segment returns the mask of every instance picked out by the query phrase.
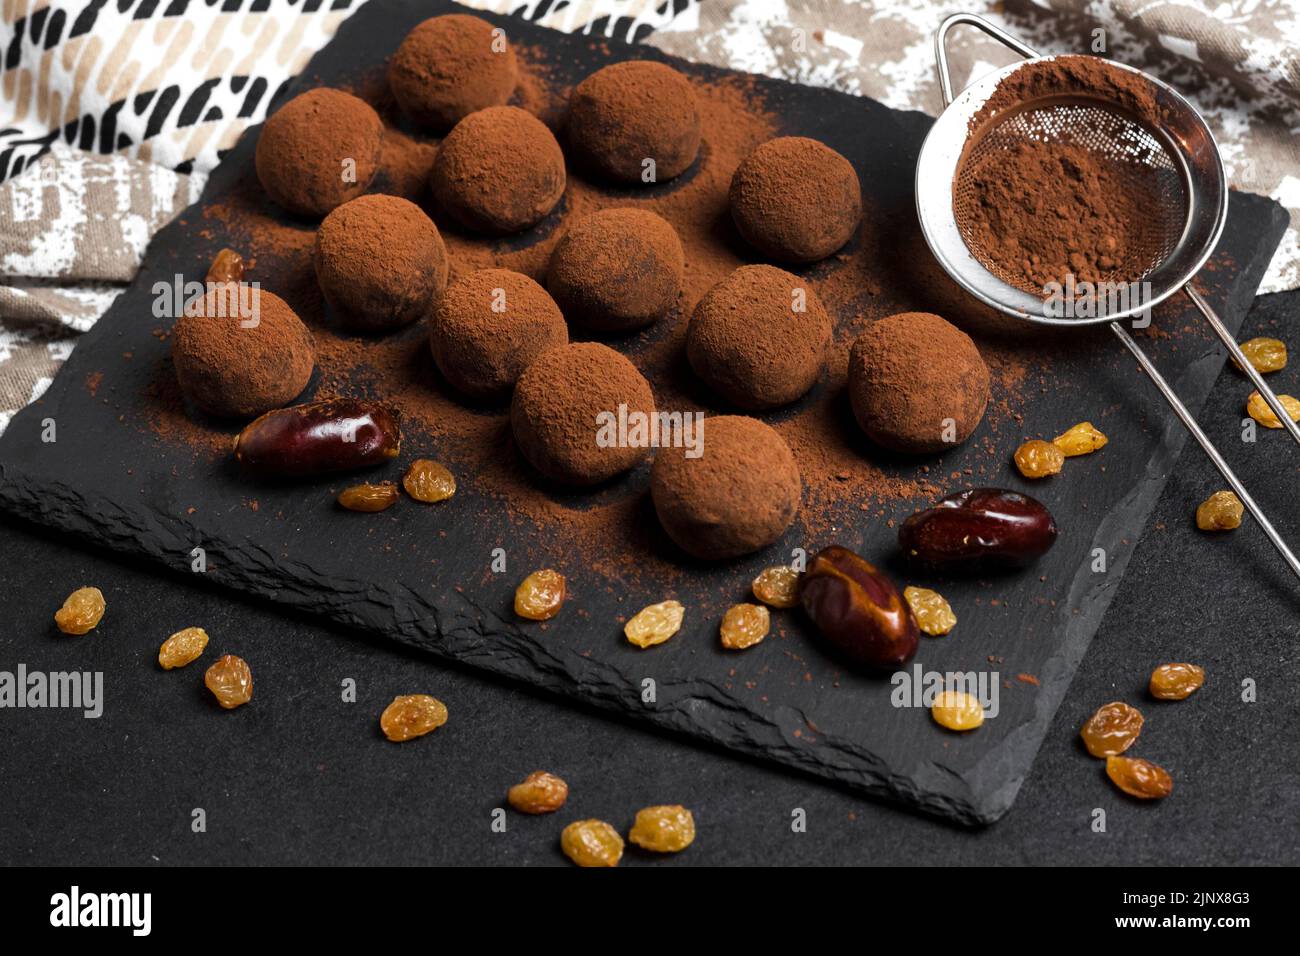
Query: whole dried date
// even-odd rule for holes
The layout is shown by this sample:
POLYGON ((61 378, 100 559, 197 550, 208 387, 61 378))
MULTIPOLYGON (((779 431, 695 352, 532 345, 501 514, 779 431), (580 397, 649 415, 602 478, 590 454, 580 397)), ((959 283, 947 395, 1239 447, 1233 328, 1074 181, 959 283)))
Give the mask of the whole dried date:
POLYGON ((892 580, 856 553, 840 546, 830 546, 817 553, 801 578, 799 594, 802 606, 827 642, 853 661, 875 668, 892 669, 905 663, 915 654, 919 641, 918 625, 911 610, 892 580))
POLYGON ((304 476, 356 470, 381 464, 399 455, 401 438, 397 413, 388 406, 374 402, 350 399, 336 399, 272 410, 247 425, 236 438, 234 450, 236 459, 251 473, 272 476, 304 476))
POLYGON ((1054 519, 1045 506, 1027 495, 996 488, 975 488, 946 496, 933 507, 908 517, 899 529, 899 543, 905 555, 913 561, 933 568, 983 570, 993 567, 1023 566, 1043 555, 1051 548, 1058 534, 1054 519))

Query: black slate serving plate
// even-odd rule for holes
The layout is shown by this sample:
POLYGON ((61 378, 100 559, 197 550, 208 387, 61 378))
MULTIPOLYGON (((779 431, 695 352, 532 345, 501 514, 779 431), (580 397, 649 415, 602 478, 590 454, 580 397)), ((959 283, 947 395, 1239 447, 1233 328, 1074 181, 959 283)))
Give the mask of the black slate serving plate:
MULTIPOLYGON (((480 668, 969 824, 993 822, 1010 807, 1186 438, 1134 367, 1106 338, 1083 333, 1023 344, 1026 379, 1016 394, 998 394, 973 441, 926 465, 947 490, 984 483, 1031 491, 1053 510, 1063 535, 1054 550, 1030 571, 983 580, 917 576, 896 565, 893 524, 927 501, 804 501, 807 516, 780 543, 749 559, 708 567, 671 555, 678 573, 660 574, 655 563, 623 580, 593 567, 581 547, 562 549, 461 472, 458 497, 438 508, 406 507, 371 519, 340 512, 329 504, 339 481, 251 485, 236 469, 141 425, 160 378, 170 374, 167 342, 155 333, 152 287, 178 273, 198 279, 222 241, 201 213, 251 176, 254 129, 215 172, 198 206, 155 237, 140 275, 76 350, 44 397, 16 417, 0 441, 0 502, 18 514, 189 573, 194 547, 206 549, 208 580, 327 616, 480 668), (935 586, 949 598, 961 620, 950 638, 924 640, 911 670, 981 672, 998 690, 998 714, 975 733, 959 737, 939 729, 923 709, 899 705, 890 679, 857 673, 822 652, 798 612, 781 612, 767 642, 739 655, 718 647, 717 622, 760 569, 833 542, 853 547, 908 581, 935 586), (1031 487, 1011 471, 1008 458, 1022 436, 1051 436, 1088 417, 1111 438, 1102 454, 1071 461, 1060 477, 1031 487), (514 586, 529 569, 552 565, 568 574, 575 596, 560 618, 544 628, 520 622, 509 613, 514 586), (688 606, 684 630, 665 645, 642 652, 623 641, 620 623, 639 608, 670 596, 688 606), (495 548, 507 549, 507 572, 490 569, 495 548), (1105 554, 1105 571, 1094 570, 1098 548, 1105 554)), ((905 229, 911 207, 913 162, 931 120, 837 93, 753 77, 748 85, 777 118, 781 132, 821 138, 856 164, 874 221, 905 229)), ((1203 290, 1231 328, 1237 329, 1286 223, 1285 211, 1267 199, 1234 192, 1223 240, 1202 280, 1203 290)), ((317 85, 351 85, 384 61, 412 25, 452 4, 374 0, 349 19, 283 96, 317 85)), ((550 82, 565 86, 611 61, 646 57, 666 60, 702 81, 728 77, 726 71, 680 63, 648 49, 554 32, 490 16, 543 59, 550 82)), ((1178 301, 1158 314, 1147 345, 1193 411, 1201 405, 1223 363, 1222 353, 1178 301)), ((874 312, 919 308, 952 312, 952 298, 901 277, 897 287, 871 291, 874 312)), ((643 466, 596 496, 643 500, 648 471, 643 466)), ((416 432, 400 462, 374 476, 394 479, 414 452, 438 457, 437 438, 416 432)), ((916 476, 919 464, 889 458, 864 445, 861 454, 889 475, 916 476)), ((660 549, 651 508, 633 512, 660 549)), ((643 337, 624 344, 634 362, 648 345, 643 337)), ((881 245, 924 250, 901 237, 881 245)), ((438 691, 414 673, 412 690, 438 691)))

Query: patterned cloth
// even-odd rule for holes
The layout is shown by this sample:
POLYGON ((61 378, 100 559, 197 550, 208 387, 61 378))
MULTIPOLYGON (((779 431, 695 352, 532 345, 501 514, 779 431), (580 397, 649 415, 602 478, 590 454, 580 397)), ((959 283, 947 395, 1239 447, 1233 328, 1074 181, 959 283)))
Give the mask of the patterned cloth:
MULTIPOLYGON (((0 430, 12 412, 39 395, 74 344, 134 275, 150 236, 197 196, 208 173, 248 125, 260 122, 276 93, 364 0, 5 0, 0 40, 5 59, 0 99, 0 241, 0 430)), ((931 34, 945 15, 960 10, 984 14, 1042 52, 1101 52, 1153 73, 1189 95, 1216 133, 1234 186, 1277 197, 1300 218, 1300 22, 1294 0, 1219 0, 1211 7, 1194 0, 746 0, 467 0, 468 6, 527 19, 552 28, 645 42, 685 58, 870 96, 895 107, 940 112, 931 34)), ((968 29, 952 37, 957 86, 1012 58, 1007 50, 968 29)), ((1300 233, 1293 225, 1264 280, 1262 292, 1300 287, 1300 233)))

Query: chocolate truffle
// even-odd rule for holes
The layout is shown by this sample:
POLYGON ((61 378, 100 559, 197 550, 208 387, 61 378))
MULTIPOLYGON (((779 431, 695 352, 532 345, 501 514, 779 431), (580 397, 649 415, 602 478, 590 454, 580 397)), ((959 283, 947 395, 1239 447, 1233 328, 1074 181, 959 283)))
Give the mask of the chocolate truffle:
POLYGON ((821 260, 840 248, 853 236, 862 214, 860 186, 856 171, 844 157, 819 141, 802 137, 781 137, 761 144, 743 160, 734 173, 730 187, 731 214, 741 236, 764 255, 783 262, 800 264, 821 260))
POLYGON ((636 418, 647 422, 656 414, 651 386, 629 360, 609 347, 596 343, 576 343, 545 351, 523 371, 516 385, 511 408, 511 423, 516 444, 525 458, 543 475, 564 484, 594 485, 635 466, 646 457, 649 447, 619 441, 617 421, 624 415, 630 427, 636 418))
POLYGON ((202 301, 192 303, 175 324, 171 337, 172 359, 181 390, 195 406, 217 417, 249 419, 288 403, 305 390, 316 362, 311 334, 287 303, 272 293, 249 286, 221 285, 210 287, 202 301))
POLYGON ((792 402, 811 388, 821 374, 832 329, 830 317, 807 281, 768 264, 743 266, 712 287, 699 302, 692 317, 687 336, 687 354, 694 371, 728 402, 748 410, 768 409, 792 402))
POLYGON ((509 270, 493 268, 470 272, 449 285, 432 317, 429 328, 431 350, 438 369, 453 387, 470 398, 487 401, 505 398, 526 366, 544 351, 568 344, 567 328, 560 310, 544 289, 528 276, 509 270))
POLYGON ((989 398, 990 373, 972 339, 945 319, 931 313, 910 312, 890 316, 874 323, 855 341, 850 354, 848 380, 849 395, 856 418, 867 436, 883 447, 906 453, 929 453, 943 450, 967 439, 980 422, 989 398))
POLYGON ((462 14, 450 14, 427 19, 415 27, 405 38, 390 61, 388 72, 389 86, 398 104, 415 122, 438 131, 446 131, 472 112, 507 102, 517 83, 517 66, 514 50, 492 24, 478 17, 462 14))
POLYGON ((710 416, 703 420, 701 455, 691 458, 686 447, 669 446, 659 449, 651 473, 651 492, 657 515, 667 534, 684 550, 695 557, 713 560, 731 558, 759 550, 781 537, 800 509, 801 476, 789 446, 777 431, 757 419, 741 416, 710 416))
POLYGON ((443 141, 437 153, 431 175, 431 186, 435 200, 452 219, 470 230, 491 235, 502 235, 520 231, 537 223, 553 209, 564 193, 566 176, 563 153, 550 130, 533 115, 517 107, 497 106, 475 112, 461 120, 443 141))
POLYGON ((550 259, 546 284, 568 320, 597 332, 623 332, 643 327, 659 319, 674 306, 682 286, 684 255, 680 240, 671 224, 653 212, 631 208, 617 208, 598 211, 578 220, 557 244, 550 259))
POLYGON ((447 252, 437 228, 418 206, 405 199, 387 195, 366 195, 339 206, 324 219, 315 238, 314 262, 317 279, 323 294, 345 327, 359 331, 389 331, 430 315, 448 279, 447 252))
POLYGON ((316 219, 366 191, 379 168, 384 128, 376 112, 365 102, 339 90, 322 88, 311 90, 291 99, 266 120, 258 139, 255 154, 256 171, 265 191, 275 202, 294 213, 316 219))
POLYGON ((567 127, 570 144, 598 174, 621 183, 650 183, 667 181, 681 174, 694 163, 701 139, 701 122, 695 92, 690 82, 678 71, 659 62, 634 60, 617 63, 603 68, 584 79, 571 93, 567 127), (652 170, 645 160, 654 160, 652 170))

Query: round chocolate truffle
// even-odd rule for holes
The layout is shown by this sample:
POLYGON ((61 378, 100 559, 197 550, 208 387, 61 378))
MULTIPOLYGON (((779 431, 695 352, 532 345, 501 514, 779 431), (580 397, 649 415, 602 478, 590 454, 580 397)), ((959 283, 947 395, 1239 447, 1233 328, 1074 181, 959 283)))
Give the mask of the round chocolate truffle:
POLYGON ((651 472, 651 492, 657 515, 667 534, 685 551, 698 558, 714 560, 735 557, 761 549, 781 537, 800 509, 801 477, 790 448, 778 432, 760 420, 742 416, 710 416, 703 420, 699 456, 691 457, 685 443, 659 449, 651 472))
POLYGON ((437 228, 418 206, 400 197, 379 194, 363 196, 339 206, 324 219, 315 237, 314 268, 322 293, 346 327, 359 331, 389 331, 430 315, 448 279, 447 251, 437 228))
POLYGON ((557 244, 550 259, 547 280, 549 290, 569 320, 596 332, 622 332, 640 328, 657 320, 673 307, 681 290, 684 268, 684 250, 673 226, 657 214, 642 209, 618 208, 597 211, 577 221, 557 244))
POLYGON ((431 188, 436 201, 457 223, 473 231, 494 235, 514 233, 530 227, 548 215, 564 194, 566 179, 564 156, 551 131, 535 116, 517 107, 495 106, 472 113, 455 126, 439 147, 431 174, 431 188))
POLYGON ((649 183, 669 181, 689 168, 696 158, 701 138, 701 122, 695 92, 690 82, 678 71, 659 62, 634 60, 617 63, 603 68, 584 79, 571 93, 567 127, 570 143, 599 174, 621 183, 649 183))
POLYGON ((305 390, 316 362, 311 334, 287 303, 272 293, 249 286, 230 283, 210 287, 202 301, 193 302, 175 324, 171 337, 172 358, 180 388, 193 405, 217 417, 249 419, 288 403, 305 390))
POLYGON ((818 141, 802 137, 780 137, 761 144, 742 161, 733 175, 729 193, 732 217, 742 237, 763 254, 779 261, 799 264, 821 260, 841 248, 853 235, 863 213, 858 173, 842 155, 818 141))
POLYGON ((292 212, 317 219, 343 203, 366 192, 380 165, 384 125, 374 110, 366 102, 339 90, 319 87, 292 98, 266 120, 256 144, 255 167, 264 189, 275 202, 292 212))
POLYGON ((507 102, 517 83, 517 66, 514 50, 492 24, 480 18, 464 14, 450 14, 426 19, 408 33, 389 63, 388 80, 394 97, 403 110, 418 123, 438 131, 449 129, 471 112, 507 102))
POLYGON ((525 368, 544 351, 568 344, 567 328, 562 313, 544 289, 530 277, 510 270, 493 268, 472 272, 460 277, 446 289, 429 325, 430 346, 437 367, 453 387, 472 399, 488 401, 505 398, 525 368))
POLYGON ((597 484, 637 465, 648 454, 648 445, 624 440, 618 422, 626 419, 629 436, 636 419, 648 424, 656 412, 650 384, 625 356, 599 343, 575 343, 545 351, 523 371, 517 382, 511 408, 511 422, 515 441, 521 453, 542 475, 567 485, 597 484))
POLYGON ((989 399, 990 373, 972 339, 945 319, 930 313, 911 312, 893 315, 875 322, 855 341, 850 354, 848 378, 849 395, 856 418, 867 436, 883 447, 906 453, 933 453, 965 441, 980 422, 989 399))
POLYGON ((745 265, 712 287, 699 302, 692 317, 687 336, 687 353, 691 366, 700 377, 726 400, 746 410, 770 409, 793 401, 809 390, 821 374, 833 327, 829 315, 807 281, 771 265, 745 265))

